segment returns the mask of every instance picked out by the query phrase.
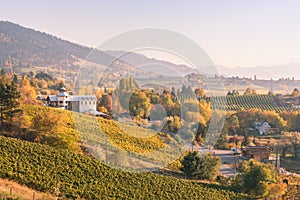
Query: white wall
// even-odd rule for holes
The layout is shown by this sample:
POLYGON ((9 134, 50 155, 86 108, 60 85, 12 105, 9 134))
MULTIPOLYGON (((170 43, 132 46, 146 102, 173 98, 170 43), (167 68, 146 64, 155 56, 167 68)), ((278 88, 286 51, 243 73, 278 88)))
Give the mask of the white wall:
POLYGON ((79 112, 85 112, 89 110, 97 111, 96 110, 96 100, 81 100, 79 106, 79 112), (91 105, 90 103, 91 101, 91 105))

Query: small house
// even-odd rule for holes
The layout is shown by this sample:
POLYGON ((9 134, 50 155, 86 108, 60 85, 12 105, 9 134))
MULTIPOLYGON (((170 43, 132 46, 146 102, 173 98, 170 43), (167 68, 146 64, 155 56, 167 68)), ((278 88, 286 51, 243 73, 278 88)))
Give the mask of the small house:
POLYGON ((242 155, 248 159, 253 159, 259 161, 265 161, 269 160, 271 149, 270 147, 266 146, 248 146, 244 148, 242 148, 242 155))
POLYGON ((254 125, 255 129, 259 131, 258 132, 262 135, 265 134, 269 133, 268 132, 271 128, 271 126, 266 122, 260 123, 262 122, 255 122, 254 125))

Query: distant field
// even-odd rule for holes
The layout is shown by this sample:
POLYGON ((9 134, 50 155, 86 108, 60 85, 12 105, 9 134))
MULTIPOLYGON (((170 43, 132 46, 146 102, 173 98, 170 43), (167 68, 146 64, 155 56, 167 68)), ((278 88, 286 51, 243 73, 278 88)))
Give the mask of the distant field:
POLYGON ((214 103, 213 107, 217 109, 236 110, 244 110, 255 109, 255 108, 263 110, 273 110, 277 112, 288 111, 293 111, 297 110, 297 109, 291 106, 278 106, 275 101, 273 96, 267 95, 239 95, 235 96, 231 95, 226 95, 228 96, 219 96, 211 97, 210 100, 214 102, 214 103))

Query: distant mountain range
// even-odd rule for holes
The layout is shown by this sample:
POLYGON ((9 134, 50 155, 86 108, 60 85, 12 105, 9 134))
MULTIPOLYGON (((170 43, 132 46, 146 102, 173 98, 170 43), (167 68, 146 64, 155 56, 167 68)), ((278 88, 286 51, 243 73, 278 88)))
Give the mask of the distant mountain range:
POLYGON ((292 79, 293 77, 298 80, 300 80, 300 63, 293 63, 285 65, 264 66, 252 67, 248 68, 244 67, 236 67, 232 68, 221 66, 217 66, 217 67, 219 74, 229 77, 235 76, 244 77, 250 77, 254 78, 255 75, 257 79, 263 79, 270 80, 271 78, 275 80, 282 78, 288 78, 292 79))
MULTIPOLYGON (((270 80, 271 78, 275 80, 282 78, 287 78, 300 80, 300 63, 292 63, 285 65, 263 66, 252 67, 246 68, 248 67, 234 67, 234 68, 223 66, 217 65, 215 66, 218 72, 218 74, 226 77, 239 76, 240 78, 245 77, 254 79, 255 75, 257 79, 261 79, 270 80)), ((180 65, 165 61, 152 58, 149 58, 144 55, 137 53, 131 52, 127 53, 120 51, 106 51, 106 53, 113 56, 124 55, 120 59, 137 67, 142 66, 143 70, 148 70, 153 72, 162 73, 166 70, 169 76, 175 76, 179 74, 183 76, 189 74, 197 72, 190 67, 182 64, 180 65), (143 68, 143 66, 147 67, 148 69, 143 68)))
POLYGON ((190 67, 186 65, 180 64, 181 65, 176 64, 166 61, 153 58, 149 58, 142 54, 134 52, 114 51, 106 51, 104 52, 112 56, 117 57, 120 55, 119 59, 125 61, 125 62, 135 66, 140 69, 146 72, 150 72, 161 75, 166 76, 184 76, 191 73, 198 73, 190 67))
POLYGON ((90 48, 78 45, 51 35, 23 27, 13 23, 5 21, 0 21, 0 64, 5 65, 9 64, 13 65, 24 64, 22 65, 30 64, 38 66, 45 66, 49 65, 62 64, 67 61, 75 61, 74 57, 84 59, 92 49, 90 48))
MULTIPOLYGON (((109 66, 115 69, 114 71, 119 70, 118 74, 133 73, 138 72, 139 76, 164 76, 174 77, 177 76, 183 76, 196 72, 187 65, 178 65, 170 62, 147 57, 144 55, 136 53, 126 53, 125 56, 115 59, 115 57, 126 52, 118 51, 108 51, 104 52, 91 48, 76 44, 42 32, 20 26, 20 25, 5 21, 0 21, 0 66, 19 66, 30 65, 42 67, 57 66, 68 69, 74 67, 79 66, 79 63, 87 59, 91 68, 88 72, 89 74, 94 66, 100 66, 100 71, 105 69, 109 66), (111 61, 118 60, 111 65, 111 61)), ((236 76, 243 77, 253 77, 256 75, 257 79, 263 79, 270 80, 271 78, 276 79, 284 77, 293 77, 300 80, 300 64, 294 63, 292 64, 273 66, 263 66, 248 68, 238 67, 232 68, 221 66, 216 66, 219 74, 228 77, 236 76)))

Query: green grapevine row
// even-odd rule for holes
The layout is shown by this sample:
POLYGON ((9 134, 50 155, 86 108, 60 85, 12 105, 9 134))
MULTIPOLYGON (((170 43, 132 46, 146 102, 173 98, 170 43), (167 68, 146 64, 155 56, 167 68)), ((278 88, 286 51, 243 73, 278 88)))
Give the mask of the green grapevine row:
POLYGON ((245 199, 249 199, 246 195, 235 193, 225 188, 220 188, 219 186, 211 185, 189 181, 185 181, 170 177, 149 173, 140 173, 124 172, 107 167, 92 157, 74 153, 70 151, 58 149, 49 146, 32 143, 10 138, 0 136, 0 178, 7 178, 28 186, 39 191, 47 192, 71 199, 81 198, 90 199, 204 199, 208 200, 245 199))
POLYGON ((208 98, 208 100, 212 102, 212 106, 216 109, 231 110, 245 110, 254 109, 269 110, 273 110, 277 112, 290 111, 296 111, 297 109, 292 106, 278 106, 274 100, 274 97, 269 95, 238 95, 236 96, 232 95, 229 95, 225 96, 216 96, 208 98))

